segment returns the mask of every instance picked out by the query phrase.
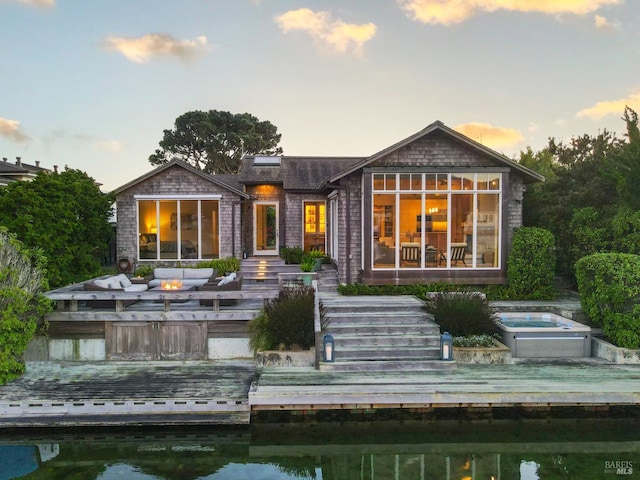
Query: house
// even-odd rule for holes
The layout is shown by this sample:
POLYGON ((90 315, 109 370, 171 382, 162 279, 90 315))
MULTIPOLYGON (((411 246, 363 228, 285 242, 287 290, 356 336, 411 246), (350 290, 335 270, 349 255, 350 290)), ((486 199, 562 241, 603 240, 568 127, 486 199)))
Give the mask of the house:
POLYGON ((15 163, 10 163, 6 157, 3 157, 2 162, 0 162, 0 187, 6 187, 9 183, 17 181, 29 181, 34 179, 39 172, 49 172, 49 170, 40 166, 40 162, 36 161, 34 166, 23 162, 21 157, 16 157, 15 163))
POLYGON ((419 132, 368 157, 246 157, 238 175, 208 175, 176 159, 115 190, 118 215, 117 256, 139 264, 186 264, 226 256, 277 256, 283 246, 323 250, 337 265, 341 283, 400 284, 440 282, 475 284, 504 283, 506 276, 506 263, 513 230, 522 225, 522 197, 527 184, 544 180, 542 176, 436 121, 419 132))

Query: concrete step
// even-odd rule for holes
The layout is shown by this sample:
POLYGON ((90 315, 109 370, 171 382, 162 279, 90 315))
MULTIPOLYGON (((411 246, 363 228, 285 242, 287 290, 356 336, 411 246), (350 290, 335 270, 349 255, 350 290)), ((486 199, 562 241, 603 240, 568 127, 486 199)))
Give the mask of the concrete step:
POLYGON ((440 349, 435 347, 415 346, 404 345, 400 347, 393 346, 352 347, 341 345, 336 345, 335 350, 335 359, 342 361, 355 359, 356 360, 414 360, 439 359, 440 355, 440 349))
POLYGON ((403 335, 414 335, 435 336, 439 338, 440 331, 437 325, 432 325, 428 324, 422 325, 413 325, 409 324, 405 325, 365 325, 357 324, 341 323, 339 324, 330 324, 325 328, 326 332, 331 334, 335 337, 340 337, 353 335, 370 336, 403 335))
POLYGON ((430 324, 435 325, 424 313, 412 312, 389 312, 385 313, 380 311, 351 313, 341 312, 328 312, 321 310, 322 317, 331 325, 345 323, 349 324, 374 325, 425 325, 430 324))
POLYGON ((419 335, 411 334, 389 335, 338 335, 332 333, 336 342, 336 348, 340 347, 354 350, 360 348, 369 349, 377 347, 435 347, 439 348, 440 341, 439 336, 419 335))
POLYGON ((320 371, 353 372, 359 372, 396 371, 400 372, 405 371, 426 371, 441 370, 445 371, 455 369, 457 365, 455 361, 429 360, 418 360, 408 361, 403 360, 399 361, 353 361, 343 362, 339 361, 331 362, 320 362, 319 367, 320 371))

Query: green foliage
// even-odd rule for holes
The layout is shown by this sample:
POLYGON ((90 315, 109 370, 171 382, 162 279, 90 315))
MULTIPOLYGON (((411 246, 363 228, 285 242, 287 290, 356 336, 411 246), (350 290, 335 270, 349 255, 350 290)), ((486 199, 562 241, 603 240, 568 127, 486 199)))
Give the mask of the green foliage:
POLYGON ((21 357, 38 326, 42 325, 45 313, 51 309, 51 303, 41 293, 48 287, 45 275, 45 258, 38 249, 28 249, 12 235, 0 228, 0 385, 21 375, 25 369, 21 357))
POLYGON ((604 334, 619 346, 627 348, 640 348, 640 256, 631 254, 609 253, 602 253, 584 257, 576 263, 576 275, 582 308, 595 324, 603 327, 604 334))
POLYGON ((149 158, 149 162, 154 165, 162 165, 176 157, 209 174, 233 174, 238 173, 244 155, 278 155, 282 153, 282 148, 278 147, 281 135, 277 133, 277 127, 267 121, 261 121, 250 113, 234 114, 224 111, 210 110, 208 112, 198 111, 187 112, 176 118, 173 130, 164 130, 163 138, 159 143, 160 147, 149 158))
POLYGON ((298 264, 302 263, 305 254, 302 248, 298 247, 285 247, 280 250, 280 256, 285 262, 285 264, 298 264))
POLYGON ((309 272, 313 271, 315 264, 315 259, 309 256, 304 256, 302 262, 300 263, 300 267, 301 271, 305 272, 309 272))
POLYGON ((222 259, 214 259, 198 263, 196 268, 212 268, 220 275, 224 275, 228 273, 240 271, 240 261, 236 257, 230 256, 222 259))
POLYGON ((433 315, 435 322, 439 324, 442 332, 447 331, 454 337, 476 335, 491 335, 497 332, 496 313, 485 297, 477 292, 467 291, 463 292, 441 292, 434 295, 426 302, 425 310, 433 315))
POLYGON ((429 292, 459 291, 463 291, 467 288, 459 285, 440 283, 432 283, 433 284, 391 285, 372 285, 354 284, 338 285, 338 292, 342 295, 370 295, 374 296, 391 295, 413 295, 425 301, 429 292))
POLYGON ((307 255, 308 256, 315 259, 318 258, 323 258, 325 257, 325 253, 323 251, 319 250, 312 250, 308 252, 307 255))
POLYGON ((134 275, 141 277, 147 277, 153 274, 154 267, 150 265, 139 265, 135 268, 134 275))
POLYGON ((636 253, 640 252, 640 210, 634 211, 625 207, 621 207, 611 221, 611 227, 613 235, 613 246, 612 250, 621 253, 636 253))
POLYGON ((453 344, 455 347, 470 348, 489 348, 495 346, 495 335, 471 335, 469 336, 458 336, 453 338, 453 344))
POLYGON ((105 260, 113 233, 113 228, 109 222, 112 212, 113 196, 101 193, 95 181, 84 173, 77 170, 68 169, 61 173, 40 173, 32 182, 14 182, 0 190, 0 223, 13 233, 26 245, 39 248, 48 260, 47 270, 49 283, 52 288, 78 282, 101 274, 101 264, 105 260))
POLYGON ((521 227, 514 232, 512 246, 507 265, 507 276, 510 288, 515 295, 521 298, 536 299, 552 299, 555 295, 553 287, 553 283, 555 268, 555 249, 553 235, 546 230, 535 227, 521 227))
POLYGON ((250 346, 255 352, 259 350, 288 349, 307 349, 315 345, 314 322, 314 289, 310 287, 298 287, 281 290, 278 298, 267 302, 258 317, 249 322, 250 346))

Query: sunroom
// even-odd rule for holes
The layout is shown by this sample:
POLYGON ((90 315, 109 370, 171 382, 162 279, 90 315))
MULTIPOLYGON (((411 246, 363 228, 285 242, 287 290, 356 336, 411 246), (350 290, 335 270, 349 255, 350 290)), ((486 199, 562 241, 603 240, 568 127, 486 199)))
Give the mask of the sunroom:
POLYGON ((475 171, 455 172, 395 172, 377 173, 375 169, 371 169, 372 182, 371 197, 371 250, 370 267, 373 271, 404 269, 410 270, 471 269, 500 269, 502 201, 502 176, 500 172, 475 171))

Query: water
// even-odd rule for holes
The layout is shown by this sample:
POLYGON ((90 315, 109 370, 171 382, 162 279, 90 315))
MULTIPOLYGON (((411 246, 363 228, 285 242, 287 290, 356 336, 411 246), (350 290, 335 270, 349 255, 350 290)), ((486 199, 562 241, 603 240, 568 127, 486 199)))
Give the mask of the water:
POLYGON ((529 319, 531 320, 524 319, 520 320, 509 320, 503 319, 499 321, 503 325, 507 327, 537 328, 556 328, 560 325, 552 321, 538 320, 529 319))
POLYGON ((376 422, 260 424, 248 429, 229 430, 217 427, 152 430, 85 430, 66 433, 58 431, 42 431, 0 436, 0 479, 65 480, 312 480, 540 480, 640 478, 640 419, 583 419, 462 421, 456 420, 376 422))

